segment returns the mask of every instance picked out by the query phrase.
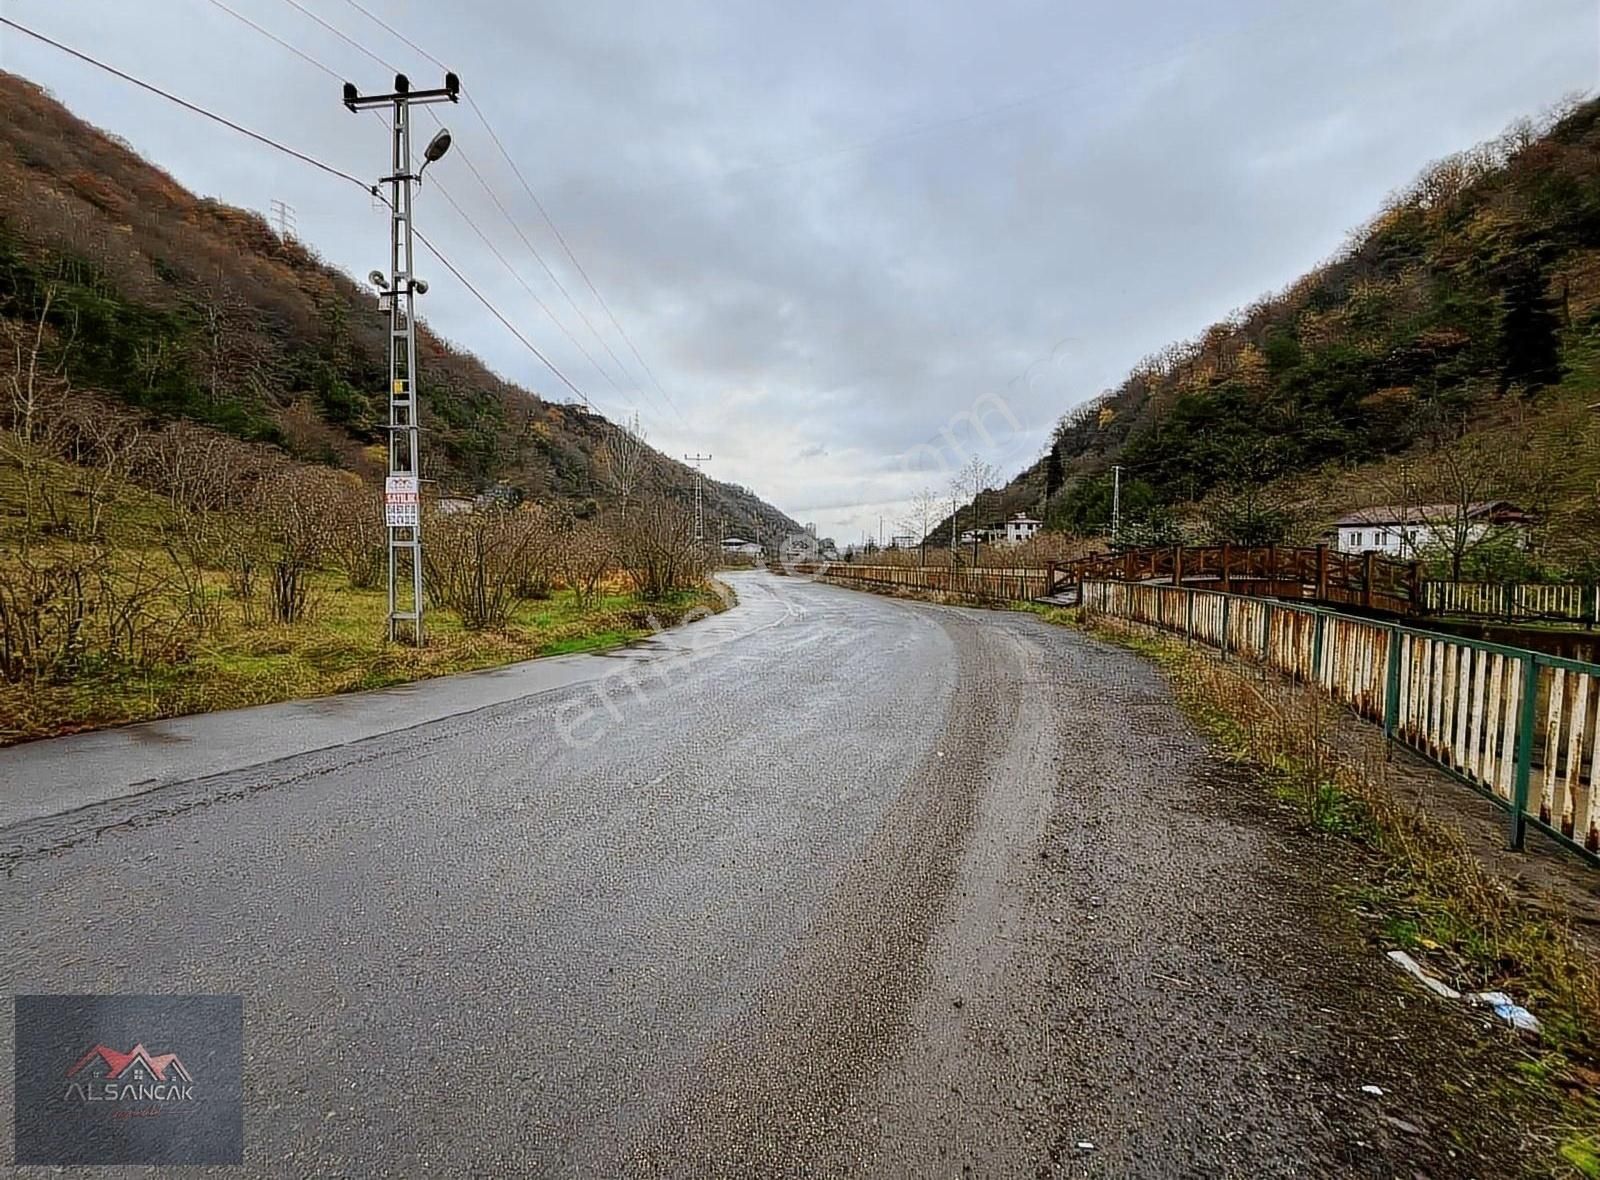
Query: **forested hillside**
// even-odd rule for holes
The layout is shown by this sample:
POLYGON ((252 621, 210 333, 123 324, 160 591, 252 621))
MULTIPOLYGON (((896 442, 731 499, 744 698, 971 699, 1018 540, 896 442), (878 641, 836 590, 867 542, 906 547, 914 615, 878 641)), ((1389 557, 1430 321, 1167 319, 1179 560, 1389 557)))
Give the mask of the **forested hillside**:
POLYGON ((1469 485, 1476 498, 1516 497, 1541 514, 1541 546, 1572 567, 1600 561, 1600 441, 1591 407, 1600 393, 1600 101, 1571 104, 1541 126, 1523 122, 1492 142, 1436 163, 1398 194, 1326 265, 1211 326, 1197 339, 1169 346, 1140 363, 1120 385, 1063 416, 1047 453, 985 505, 989 515, 1046 504, 1049 523, 1083 534, 1102 533, 1110 517, 1110 465, 1122 464, 1126 539, 1164 542, 1180 535, 1260 541, 1314 536, 1342 509, 1365 504, 1457 496, 1469 485))
MULTIPOLYGON (((384 326, 371 293, 320 260, 308 245, 280 238, 259 215, 194 196, 114 138, 84 124, 34 84, 0 71, 0 324, 26 339, 43 323, 43 358, 79 392, 104 394, 160 417, 185 417, 251 441, 275 444, 299 459, 343 467, 369 477, 381 474, 387 376, 384 326)), ((424 469, 445 494, 471 494, 501 483, 541 502, 560 501, 580 517, 591 514, 605 494, 599 455, 616 427, 579 406, 549 402, 496 376, 477 360, 420 327, 420 395, 431 442, 424 469)), ((795 522, 745 489, 707 481, 707 517, 735 532, 777 535, 797 530, 795 522)), ((693 472, 651 450, 639 486, 677 499, 691 495, 693 472)))

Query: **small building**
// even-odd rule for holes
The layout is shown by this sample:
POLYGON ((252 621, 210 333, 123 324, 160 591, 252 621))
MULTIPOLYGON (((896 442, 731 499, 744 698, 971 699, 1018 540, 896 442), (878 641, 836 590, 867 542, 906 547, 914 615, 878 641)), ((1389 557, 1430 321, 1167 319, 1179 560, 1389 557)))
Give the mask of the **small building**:
POLYGON ((721 550, 724 555, 737 556, 759 557, 762 551, 761 546, 756 542, 734 536, 724 538, 721 543, 721 550))
POLYGON ((1032 539, 1042 527, 1042 521, 1019 512, 1005 522, 1004 529, 1004 542, 1009 545, 1017 545, 1032 539))
POLYGON ((895 534, 890 537, 889 548, 905 550, 918 548, 918 542, 914 534, 895 534))
POLYGON ((1458 528, 1464 528, 1466 542, 1475 544, 1493 532, 1514 531, 1524 543, 1532 515, 1506 500, 1494 500, 1463 504, 1442 504, 1405 506, 1374 506, 1349 513, 1334 522, 1334 546, 1340 552, 1356 554, 1372 551, 1398 558, 1410 558, 1432 549, 1448 546, 1455 540, 1458 528))

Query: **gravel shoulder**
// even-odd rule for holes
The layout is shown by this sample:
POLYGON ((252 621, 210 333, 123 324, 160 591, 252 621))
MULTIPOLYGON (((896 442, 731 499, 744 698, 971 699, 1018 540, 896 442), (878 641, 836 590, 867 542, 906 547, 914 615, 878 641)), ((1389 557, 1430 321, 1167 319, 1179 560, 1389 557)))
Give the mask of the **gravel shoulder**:
POLYGON ((902 603, 939 621, 961 664, 941 748, 915 768, 905 793, 740 1033, 707 1056, 700 1077, 652 1127, 631 1162, 650 1175, 1095 1176, 1471 1176, 1520 1174, 1518 1127, 1494 1113, 1495 1080, 1515 1055, 1503 1031, 1412 992, 1355 928, 1341 898, 1342 852, 1300 829, 1260 784, 1212 756, 1181 715, 1159 671, 1130 653, 1022 616, 902 603))

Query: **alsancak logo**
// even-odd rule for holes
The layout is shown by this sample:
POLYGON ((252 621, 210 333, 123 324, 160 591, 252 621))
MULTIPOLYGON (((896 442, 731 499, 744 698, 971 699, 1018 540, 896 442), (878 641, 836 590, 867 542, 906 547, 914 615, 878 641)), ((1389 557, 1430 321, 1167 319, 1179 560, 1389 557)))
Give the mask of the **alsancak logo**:
POLYGON ((65 1096, 66 1101, 90 1102, 193 1101, 193 1078, 175 1053, 152 1055, 141 1043, 125 1054, 98 1043, 80 1058, 65 1074, 69 1082, 65 1096))

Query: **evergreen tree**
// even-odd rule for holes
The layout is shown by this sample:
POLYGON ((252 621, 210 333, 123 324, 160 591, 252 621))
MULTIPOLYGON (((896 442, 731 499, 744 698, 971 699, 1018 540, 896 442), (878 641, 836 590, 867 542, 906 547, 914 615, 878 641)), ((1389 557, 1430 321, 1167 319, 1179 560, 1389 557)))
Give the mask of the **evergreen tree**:
POLYGON ((1544 268, 1529 252, 1518 257, 1506 269, 1506 281, 1502 291, 1502 318, 1498 352, 1501 365, 1498 390, 1503 394, 1513 385, 1520 385, 1528 394, 1563 379, 1559 332, 1560 321, 1554 302, 1549 296, 1544 268))
POLYGON ((1063 465, 1061 460, 1059 444, 1053 440, 1046 459, 1045 478, 1045 496, 1047 501, 1053 498, 1060 491, 1064 478, 1063 465))

